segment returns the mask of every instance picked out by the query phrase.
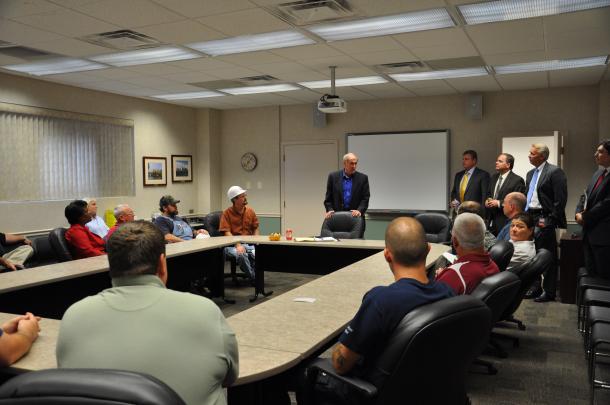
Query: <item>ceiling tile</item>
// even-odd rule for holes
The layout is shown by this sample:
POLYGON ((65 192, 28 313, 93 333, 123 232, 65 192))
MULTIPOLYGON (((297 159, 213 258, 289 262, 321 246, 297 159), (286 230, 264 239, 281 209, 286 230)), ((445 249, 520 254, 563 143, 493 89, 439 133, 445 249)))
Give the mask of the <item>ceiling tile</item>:
POLYGON ((360 63, 349 57, 344 55, 342 56, 329 57, 321 58, 313 58, 306 60, 298 61, 303 65, 319 71, 326 71, 330 72, 328 69, 329 66, 337 66, 339 70, 347 68, 362 67, 360 63))
POLYGON ((100 82, 106 79, 87 73, 83 72, 75 72, 73 73, 57 74, 53 75, 45 76, 45 79, 58 82, 72 84, 80 84, 100 82))
POLYGON ((234 65, 223 61, 215 57, 204 57, 200 58, 188 60, 178 61, 167 63, 169 65, 176 66, 188 71, 198 71, 217 70, 234 67, 234 65))
POLYGON ((152 0, 163 6, 176 12, 181 14, 186 17, 193 18, 207 16, 232 12, 252 8, 256 6, 248 0, 228 0, 218 1, 186 0, 152 0))
POLYGON ((442 80, 424 80, 422 81, 403 82, 397 83, 401 86, 404 87, 413 92, 419 95, 422 95, 419 93, 427 92, 437 94, 454 94, 457 92, 449 84, 442 80))
POLYGON ((482 55, 492 55, 499 54, 541 50, 545 49, 543 30, 542 18, 533 18, 529 19, 495 23, 474 25, 465 27, 467 33, 472 40, 475 46, 482 55))
POLYGON ((97 77, 104 78, 105 80, 112 79, 126 79, 134 77, 139 77, 140 73, 120 68, 111 67, 111 68, 97 70, 88 72, 89 75, 93 75, 97 77))
POLYGON ((121 0, 105 0, 93 3, 89 3, 81 6, 77 6, 76 9, 86 14, 122 27, 136 27, 173 22, 183 20, 184 17, 148 0, 131 0, 127 1, 121 0))
POLYGON ((519 52, 493 55, 484 55, 483 58, 487 65, 497 66, 498 65, 507 65, 511 64, 542 61, 547 59, 547 53, 543 50, 539 50, 535 51, 519 52))
POLYGON ((157 94, 164 93, 169 94, 174 93, 193 92, 202 90, 200 87, 192 86, 186 84, 174 82, 169 80, 164 82, 158 82, 150 86, 150 87, 161 90, 161 92, 157 94))
POLYGON ((176 73, 163 75, 161 76, 173 81, 183 83, 194 83, 210 81, 214 81, 219 79, 219 77, 212 75, 208 73, 198 72, 185 72, 181 73, 176 73))
POLYGON ((585 85, 591 85, 599 83, 603 76, 607 66, 598 66, 594 67, 575 69, 571 69, 550 71, 549 74, 550 87, 580 86, 585 85))
POLYGON ((296 100, 307 103, 313 102, 317 102, 320 98, 323 93, 316 92, 308 89, 301 90, 291 91, 285 95, 289 97, 296 100))
POLYGON ((260 72, 242 67, 234 66, 234 67, 223 69, 206 71, 206 73, 209 73, 222 79, 236 79, 244 77, 255 76, 260 75, 260 72))
POLYGON ((297 61, 310 60, 308 59, 340 56, 344 56, 344 54, 336 50, 325 44, 315 44, 311 45, 308 45, 286 48, 272 50, 271 52, 291 60, 297 61))
POLYGON ((447 82, 453 87, 461 93, 476 92, 481 92, 500 91, 501 89, 497 82, 495 80, 493 76, 482 76, 478 77, 469 77, 463 78, 447 79, 447 82))
POLYGON ((544 18, 545 38, 550 50, 558 49, 577 50, 581 50, 585 48, 591 56, 606 53, 610 53, 610 7, 574 13, 568 13, 544 18))
POLYGON ((286 62, 287 59, 267 51, 258 51, 256 52, 249 52, 237 54, 221 56, 216 57, 217 59, 233 64, 243 66, 251 67, 252 65, 256 65, 276 63, 286 62))
POLYGON ((196 19, 201 23, 211 28, 230 36, 235 36, 291 29, 290 25, 286 23, 262 9, 249 9, 240 11, 217 15, 210 17, 204 17, 196 19))
POLYGON ((63 38, 61 37, 63 36, 35 28, 16 22, 4 19, 0 19, 0 40, 21 45, 27 45, 29 44, 63 38))
POLYGON ((287 70, 275 71, 271 69, 272 65, 258 65, 251 67, 264 74, 269 74, 283 81, 290 82, 310 81, 317 80, 324 80, 329 78, 329 73, 324 74, 320 72, 310 69, 300 65, 300 69, 287 70))
POLYGON ((27 1, 21 0, 2 0, 0 3, 0 14, 4 18, 9 18, 22 16, 53 11, 61 9, 61 7, 45 0, 31 0, 27 1))
POLYGON ((175 22, 139 27, 137 31, 167 43, 180 44, 186 44, 196 42, 200 42, 223 38, 224 35, 203 25, 191 20, 183 20, 175 22))
POLYGON ((342 87, 336 89, 336 94, 347 101, 373 99, 378 98, 373 95, 369 94, 354 87, 342 87))
POLYGON ((413 54, 405 49, 400 50, 374 52, 351 54, 352 58, 364 64, 369 66, 381 64, 394 63, 412 61, 416 61, 419 59, 413 54))
MULTIPOLYGON (((0 54, 0 66, 4 65, 19 64, 26 62, 24 59, 13 57, 6 55, 0 54)), ((15 73, 11 71, 10 73, 15 73)))
POLYGON ((329 46, 347 54, 356 53, 360 53, 402 49, 401 45, 391 37, 387 36, 383 36, 379 37, 365 38, 357 39, 329 42, 329 46))
POLYGON ((374 16, 403 13, 418 10, 430 9, 440 7, 445 7, 444 1, 440 0, 411 0, 407 1, 403 0, 386 0, 382 1, 360 0, 350 0, 349 3, 354 5, 357 9, 362 11, 365 16, 374 16))
POLYGON ((398 35, 394 37, 419 58, 423 60, 443 59, 465 57, 478 56, 478 53, 465 33, 462 28, 453 28, 449 29, 433 30, 398 35))
POLYGON ((415 95, 405 88, 400 86, 395 83, 386 83, 384 84, 378 84, 362 86, 359 86, 358 89, 379 98, 388 98, 407 97, 411 97, 415 95))
POLYGON ((33 15, 12 18, 16 21, 43 29, 69 37, 78 37, 91 34, 109 31, 113 31, 119 29, 120 27, 83 14, 69 9, 62 9, 56 11, 33 15))
POLYGON ((36 49, 68 56, 79 57, 95 55, 109 52, 108 48, 95 45, 80 40, 69 38, 65 38, 59 40, 47 41, 39 43, 34 43, 27 45, 36 49))
POLYGON ((496 79, 504 90, 521 90, 525 89, 548 88, 548 76, 547 72, 532 72, 530 73, 518 74, 496 75, 496 79))
POLYGON ((185 72, 185 69, 179 67, 171 64, 165 63, 156 63, 154 64, 150 64, 134 66, 125 67, 125 69, 130 71, 137 72, 143 74, 160 75, 176 73, 185 72))

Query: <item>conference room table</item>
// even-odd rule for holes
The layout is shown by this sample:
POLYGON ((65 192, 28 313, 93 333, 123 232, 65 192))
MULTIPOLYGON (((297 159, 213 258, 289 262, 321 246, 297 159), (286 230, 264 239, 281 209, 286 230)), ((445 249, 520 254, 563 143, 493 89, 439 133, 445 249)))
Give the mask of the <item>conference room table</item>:
MULTIPOLYGON (((222 241, 218 238, 168 245, 168 257, 186 255, 192 250, 197 251, 228 246, 238 241, 257 244, 257 267, 259 262, 259 250, 261 246, 290 250, 303 248, 309 252, 316 249, 319 256, 328 257, 330 253, 339 250, 343 252, 371 250, 375 253, 278 296, 272 298, 228 318, 228 322, 236 334, 240 355, 240 371, 236 386, 253 384, 291 369, 331 345, 357 311, 363 296, 370 288, 379 285, 387 285, 393 282, 393 277, 381 251, 384 245, 383 241, 363 240, 344 240, 337 242, 321 242, 269 241, 267 237, 231 237, 222 241)), ((44 318, 41 322, 41 333, 30 352, 9 369, 14 373, 56 367, 55 348, 60 320, 44 318)), ((104 261, 101 257, 91 259, 79 266, 70 261, 66 271, 57 277, 69 277, 77 273, 95 272, 104 267, 104 261)), ((449 246, 433 244, 426 265, 431 265, 449 246)), ((0 313, 0 322, 16 315, 0 313)), ((0 292, 9 288, 0 278, 0 292)), ((41 276, 38 282, 44 282, 45 278, 41 276)), ((35 285, 37 281, 30 281, 35 285)))

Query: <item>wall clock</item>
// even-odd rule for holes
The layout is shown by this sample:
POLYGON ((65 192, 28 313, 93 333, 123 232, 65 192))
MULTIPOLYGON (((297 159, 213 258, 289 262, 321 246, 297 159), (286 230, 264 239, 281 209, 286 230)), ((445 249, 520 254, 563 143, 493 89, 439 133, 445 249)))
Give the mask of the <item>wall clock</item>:
POLYGON ((256 168, 257 164, 257 158, 253 153, 249 152, 243 154, 241 158, 241 165, 244 170, 248 171, 252 171, 256 168))

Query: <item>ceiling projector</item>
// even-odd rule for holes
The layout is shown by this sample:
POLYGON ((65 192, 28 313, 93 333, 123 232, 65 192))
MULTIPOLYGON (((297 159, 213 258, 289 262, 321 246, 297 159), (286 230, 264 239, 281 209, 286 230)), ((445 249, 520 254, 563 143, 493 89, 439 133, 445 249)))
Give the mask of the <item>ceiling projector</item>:
POLYGON ((347 103, 337 95, 333 95, 325 94, 320 99, 317 106, 319 111, 326 113, 343 113, 347 112, 347 103))

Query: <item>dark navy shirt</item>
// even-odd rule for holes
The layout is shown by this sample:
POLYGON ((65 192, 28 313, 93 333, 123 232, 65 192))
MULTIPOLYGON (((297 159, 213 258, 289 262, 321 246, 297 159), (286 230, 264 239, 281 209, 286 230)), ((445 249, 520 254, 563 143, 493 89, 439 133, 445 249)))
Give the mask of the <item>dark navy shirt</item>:
POLYGON ((352 196, 352 177, 347 176, 344 170, 343 175, 342 181, 343 189, 343 207, 345 210, 349 210, 350 205, 352 196))
POLYGON ((388 286, 381 286, 375 287, 366 293, 358 311, 338 340, 348 348, 364 357, 365 364, 374 359, 385 348, 385 344, 397 326, 407 313, 420 306, 453 296, 454 294, 450 287, 443 283, 431 282, 423 284, 413 278, 402 278, 388 286))

